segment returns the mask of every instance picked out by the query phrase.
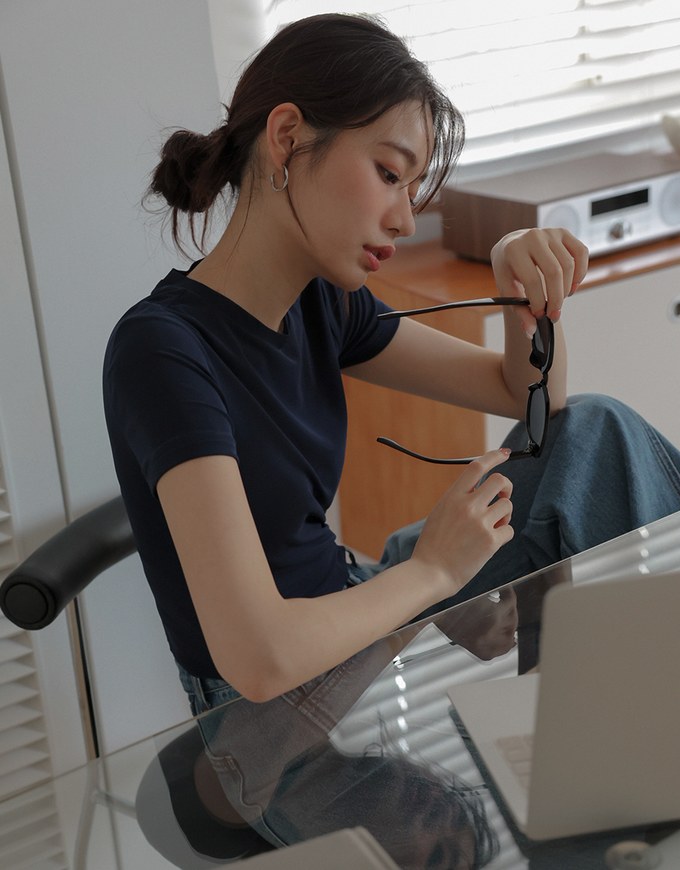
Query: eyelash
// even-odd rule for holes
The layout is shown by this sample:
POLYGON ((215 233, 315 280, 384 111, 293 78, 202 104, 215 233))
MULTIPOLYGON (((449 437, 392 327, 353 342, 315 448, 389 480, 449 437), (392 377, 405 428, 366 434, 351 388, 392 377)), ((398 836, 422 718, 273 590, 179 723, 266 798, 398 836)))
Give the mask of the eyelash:
MULTIPOLYGON (((395 184, 399 181, 399 177, 394 173, 385 167, 380 164, 379 169, 382 176, 386 183, 391 185, 395 184)), ((416 203, 414 199, 410 198, 409 199, 412 208, 416 209, 416 203)))
POLYGON ((379 164, 378 169, 386 183, 391 184, 395 184, 399 181, 399 177, 393 172, 389 170, 385 167, 379 164))

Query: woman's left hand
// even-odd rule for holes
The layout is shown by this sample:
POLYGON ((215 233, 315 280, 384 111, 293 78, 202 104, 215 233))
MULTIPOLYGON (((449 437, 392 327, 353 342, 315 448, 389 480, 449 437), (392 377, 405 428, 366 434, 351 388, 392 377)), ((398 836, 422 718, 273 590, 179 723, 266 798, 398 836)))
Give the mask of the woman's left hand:
POLYGON ((496 282, 502 296, 513 297, 527 297, 531 306, 516 306, 515 310, 526 333, 530 335, 535 331, 535 318, 547 314, 554 323, 559 319, 564 299, 573 293, 586 275, 589 255, 587 247, 565 228, 536 228, 515 231, 503 237, 491 250, 491 262, 496 282))

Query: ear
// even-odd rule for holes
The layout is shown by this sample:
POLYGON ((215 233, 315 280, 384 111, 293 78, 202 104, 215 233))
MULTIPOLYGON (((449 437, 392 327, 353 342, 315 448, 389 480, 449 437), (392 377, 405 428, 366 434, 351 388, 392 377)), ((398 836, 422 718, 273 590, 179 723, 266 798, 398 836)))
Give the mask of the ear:
POLYGON ((275 107, 269 114, 266 128, 266 141, 267 155, 277 170, 287 163, 293 151, 310 138, 310 131, 299 108, 294 103, 282 103, 275 107))

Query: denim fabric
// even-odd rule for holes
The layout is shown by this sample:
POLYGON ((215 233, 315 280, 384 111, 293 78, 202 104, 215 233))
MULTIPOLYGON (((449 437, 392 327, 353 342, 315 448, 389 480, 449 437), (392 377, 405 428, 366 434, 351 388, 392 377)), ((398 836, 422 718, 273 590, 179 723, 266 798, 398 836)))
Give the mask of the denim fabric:
MULTIPOLYGON (((680 451, 638 414, 620 401, 596 393, 571 396, 565 408, 550 420, 547 442, 540 458, 524 459, 506 463, 499 470, 513 481, 513 526, 516 536, 497 553, 457 596, 432 608, 428 613, 495 588, 505 583, 619 536, 631 530, 680 510, 680 451)), ((360 565, 353 571, 357 579, 365 580, 379 572, 410 557, 423 525, 423 519, 397 531, 387 540, 380 563, 360 565)), ((526 427, 521 423, 513 427, 503 445, 515 450, 523 449, 526 444, 526 427)))
MULTIPOLYGON (((466 785, 416 762, 380 751, 374 746, 364 754, 346 755, 335 748, 330 737, 333 725, 340 721, 374 678, 395 655, 387 642, 379 643, 296 690, 265 703, 256 704, 243 699, 198 717, 209 759, 229 802, 262 838, 276 846, 288 845, 346 827, 362 826, 368 828, 403 870, 423 870, 427 867, 470 867, 463 855, 478 854, 481 866, 494 850, 496 842, 479 799, 466 785)), ((203 707, 202 697, 215 701, 220 693, 212 681, 198 681, 180 670, 183 683, 188 686, 196 709, 203 707)))
POLYGON ((241 697, 239 692, 224 680, 217 678, 199 678, 192 675, 177 663, 181 683, 188 696, 192 714, 196 716, 241 697))
POLYGON ((296 841, 281 827, 274 831, 268 821, 267 810, 288 766, 318 747, 327 747, 329 733, 377 674, 384 668, 394 655, 388 644, 377 644, 297 688, 265 703, 253 703, 243 698, 225 681, 213 678, 196 678, 178 664, 180 680, 189 697, 191 708, 202 734, 207 754, 230 803, 259 834, 277 847, 296 841), (226 703, 240 697, 238 704, 226 703))
MULTIPOLYGON (((488 590, 509 573, 514 577, 571 556, 680 510, 680 451, 632 409, 612 398, 584 393, 570 399, 566 409, 550 421, 548 452, 537 461, 508 464, 508 476, 514 481, 513 504, 513 525, 518 533, 515 539, 488 563, 476 579, 488 590)), ((520 429, 516 426, 506 442, 510 445, 521 443, 520 429)))

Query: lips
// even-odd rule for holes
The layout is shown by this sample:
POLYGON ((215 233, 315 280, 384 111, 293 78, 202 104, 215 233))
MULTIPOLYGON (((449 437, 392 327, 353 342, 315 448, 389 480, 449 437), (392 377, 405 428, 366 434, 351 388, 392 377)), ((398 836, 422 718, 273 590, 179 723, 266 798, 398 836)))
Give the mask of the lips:
POLYGON ((390 245, 384 246, 373 246, 365 245, 363 249, 367 253, 368 264, 370 271, 377 271, 380 267, 381 262, 390 258, 395 252, 395 247, 390 245))
POLYGON ((375 257, 380 262, 389 259, 395 252, 395 247, 391 245, 376 247, 365 245, 364 249, 375 257))

